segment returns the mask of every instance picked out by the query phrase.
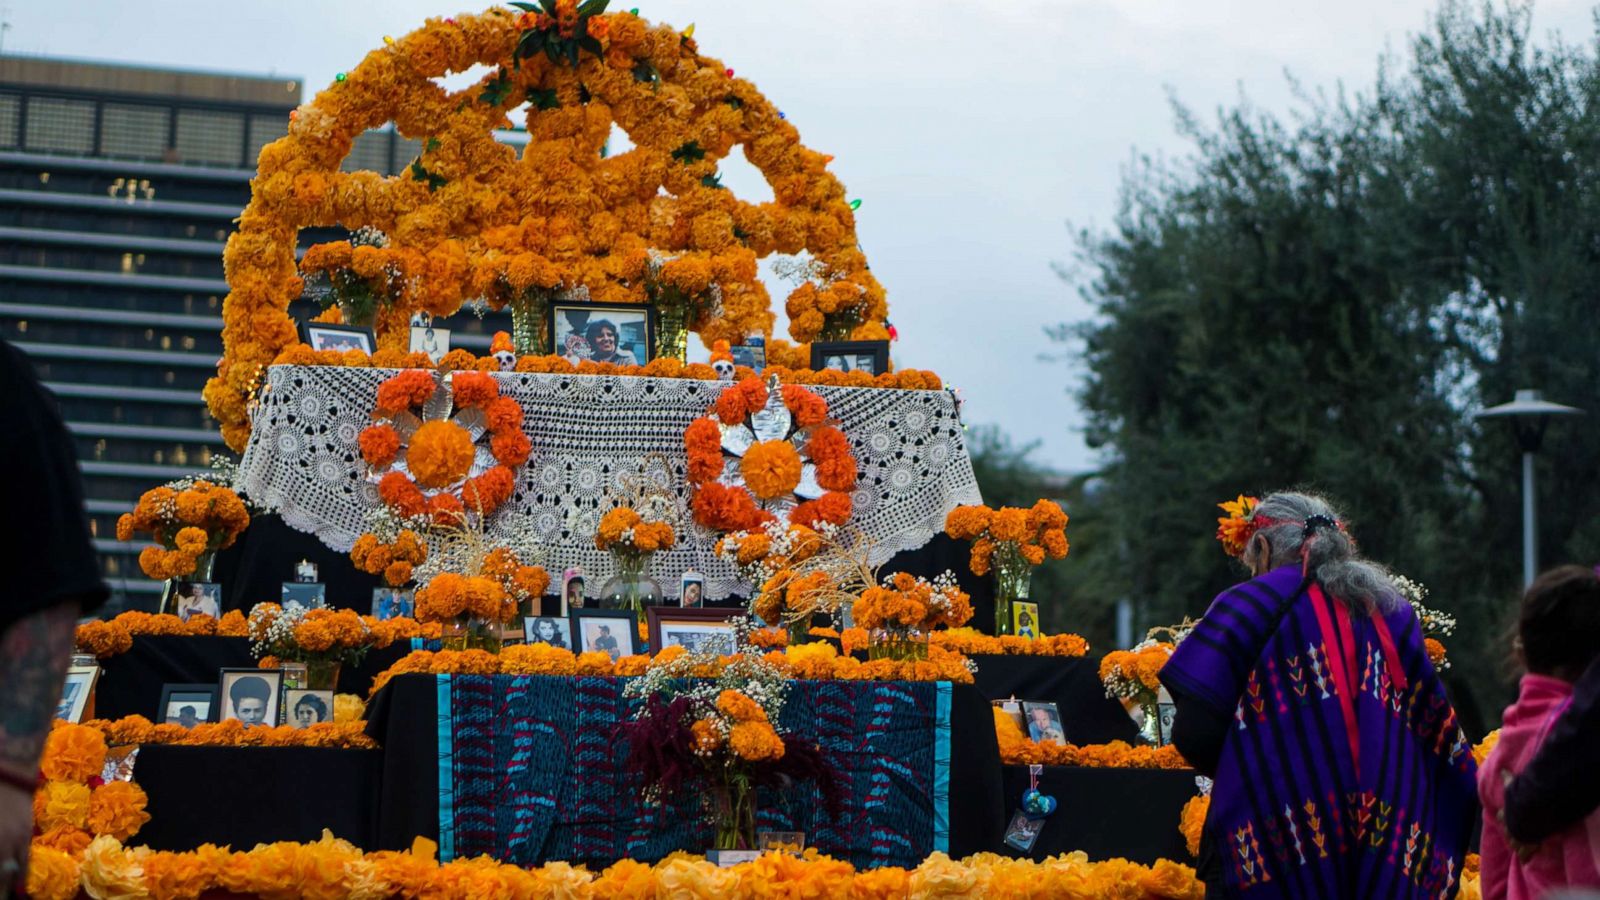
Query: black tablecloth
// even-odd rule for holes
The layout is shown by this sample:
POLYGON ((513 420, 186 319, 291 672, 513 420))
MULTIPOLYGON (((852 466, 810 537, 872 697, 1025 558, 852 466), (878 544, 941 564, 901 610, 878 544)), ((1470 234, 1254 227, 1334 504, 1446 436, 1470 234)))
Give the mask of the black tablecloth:
POLYGON ((134 765, 133 778, 148 795, 150 820, 138 833, 136 842, 158 850, 189 851, 206 842, 246 850, 261 842, 318 840, 324 828, 364 849, 373 850, 382 752, 373 750, 147 745, 140 748, 134 765))
MULTIPOLYGON (((129 651, 101 660, 102 676, 96 684, 96 718, 115 719, 136 714, 158 721, 160 698, 164 684, 218 684, 220 668, 253 668, 256 664, 247 638, 155 635, 136 636, 129 651)), ((369 650, 360 665, 342 667, 337 691, 365 697, 374 677, 411 651, 411 641, 401 640, 386 648, 369 650)))
MULTIPOLYGON (((405 849, 418 836, 438 839, 437 688, 433 676, 405 675, 393 679, 369 706, 367 733, 384 745, 376 838, 380 849, 405 849)), ((988 703, 972 686, 954 685, 951 698, 951 730, 950 855, 954 858, 999 847, 1005 818, 997 744, 988 703)))
POLYGON ((350 608, 369 615, 373 589, 382 586, 380 577, 357 570, 347 554, 333 550, 314 535, 291 528, 273 513, 254 516, 234 546, 219 554, 213 575, 223 586, 222 611, 237 609, 247 612, 259 602, 278 602, 282 596, 282 582, 295 580, 295 563, 304 560, 317 564, 319 580, 326 585, 327 605, 337 608, 350 608))
MULTIPOLYGON (((1149 865, 1162 858, 1193 864, 1178 828, 1183 805, 1198 793, 1193 770, 1044 767, 1038 789, 1058 800, 1058 809, 1047 818, 1031 853, 1023 854, 1002 844, 1001 853, 1038 859, 1066 852, 1083 851, 1093 860, 1120 857, 1149 865)), ((1020 807, 1022 796, 1030 785, 1027 766, 1006 766, 1003 779, 1007 822, 1020 807)))
POLYGON ((1119 702, 1108 698, 1098 675, 1098 663, 1092 658, 1011 655, 1001 656, 973 656, 978 668, 974 683, 987 700, 996 700, 1014 697, 1021 701, 1054 702, 1060 711, 1067 741, 1079 744, 1102 743, 1118 740, 1134 743, 1138 740, 1137 729, 1119 702))

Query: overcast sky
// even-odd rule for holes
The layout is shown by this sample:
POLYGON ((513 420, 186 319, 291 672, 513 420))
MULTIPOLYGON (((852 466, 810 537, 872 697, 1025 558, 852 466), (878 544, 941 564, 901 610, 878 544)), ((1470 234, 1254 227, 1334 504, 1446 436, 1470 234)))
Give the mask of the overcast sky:
MULTIPOLYGON (((1041 441, 1038 459, 1066 472, 1091 468, 1096 459, 1082 441, 1081 416, 1068 390, 1084 375, 1077 362, 1045 362, 1038 356, 1061 350, 1043 334, 1047 324, 1085 320, 1091 312, 1051 265, 1072 260, 1071 227, 1109 227, 1122 170, 1135 153, 1182 155, 1189 149, 1175 135, 1167 93, 1206 115, 1244 94, 1259 106, 1282 111, 1290 101, 1286 70, 1307 85, 1364 89, 1372 82, 1380 53, 1404 50, 1408 35, 1426 26, 1433 4, 1390 0, 964 0, 806 0, 613 0, 613 5, 682 27, 695 22, 699 47, 753 81, 797 125, 807 146, 837 156, 831 167, 862 206, 857 215, 860 242, 889 293, 898 364, 936 370, 964 393, 967 422, 998 424, 1019 441, 1041 441)), ((161 0, 154 2, 0 0, 6 22, 3 51, 303 78, 308 98, 389 35, 400 36, 427 18, 475 7, 452 0, 390 0, 380 3, 291 0, 161 0)), ((1535 31, 1585 43, 1592 32, 1589 0, 1546 0, 1536 8, 1535 31)), ((758 177, 736 154, 725 179, 741 196, 752 197, 758 177)), ((771 285, 780 314, 785 286, 771 285)))

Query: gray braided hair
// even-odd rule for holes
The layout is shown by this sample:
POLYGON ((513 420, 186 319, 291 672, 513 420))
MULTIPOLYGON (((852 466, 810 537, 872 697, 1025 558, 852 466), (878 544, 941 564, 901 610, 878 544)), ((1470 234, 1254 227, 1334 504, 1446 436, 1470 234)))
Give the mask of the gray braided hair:
POLYGON ((1341 517, 1325 499, 1314 495, 1291 492, 1278 492, 1265 497, 1254 510, 1253 516, 1267 520, 1255 533, 1265 536, 1270 545, 1270 566, 1303 565, 1328 594, 1338 598, 1354 609, 1366 612, 1392 610, 1401 600, 1401 594, 1387 569, 1380 565, 1360 558, 1353 541, 1339 524, 1341 517))

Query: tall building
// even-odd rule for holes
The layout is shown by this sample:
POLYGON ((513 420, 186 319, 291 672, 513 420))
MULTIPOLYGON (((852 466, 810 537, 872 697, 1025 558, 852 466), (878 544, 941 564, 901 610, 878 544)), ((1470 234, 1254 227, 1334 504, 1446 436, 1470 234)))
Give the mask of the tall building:
MULTIPOLYGON (((42 379, 58 398, 80 455, 88 510, 107 579, 114 589, 113 608, 153 608, 160 585, 142 576, 135 559, 143 544, 116 542, 114 524, 145 489, 203 468, 224 446, 199 394, 221 354, 222 248, 249 196, 249 183, 260 148, 286 133, 289 113, 303 98, 299 80, 24 57, 0 57, 0 334, 30 355, 42 379)), ((344 166, 399 173, 417 153, 417 143, 386 129, 362 135, 344 166)), ((457 344, 485 353, 484 325, 470 318, 458 326, 457 344)), ((302 245, 339 237, 338 229, 301 232, 302 245)))

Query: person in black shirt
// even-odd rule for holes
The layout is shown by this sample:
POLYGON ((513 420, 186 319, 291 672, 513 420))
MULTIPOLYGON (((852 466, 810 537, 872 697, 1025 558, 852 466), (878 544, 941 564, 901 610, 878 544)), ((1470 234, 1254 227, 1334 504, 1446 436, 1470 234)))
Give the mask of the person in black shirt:
POLYGON ((0 599, 0 711, 0 897, 19 891, 24 882, 33 822, 32 803, 41 754, 63 687, 78 617, 101 606, 108 594, 90 539, 72 443, 51 395, 39 384, 26 357, 0 339, 0 471, 4 477, 8 514, 0 519, 0 551, 8 584, 0 599))
POLYGON ((1570 704, 1552 728, 1531 763, 1506 787, 1504 813, 1507 830, 1516 842, 1531 847, 1578 822, 1600 806, 1600 721, 1600 661, 1595 661, 1574 684, 1570 704))

